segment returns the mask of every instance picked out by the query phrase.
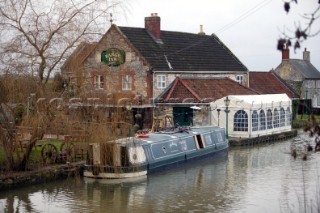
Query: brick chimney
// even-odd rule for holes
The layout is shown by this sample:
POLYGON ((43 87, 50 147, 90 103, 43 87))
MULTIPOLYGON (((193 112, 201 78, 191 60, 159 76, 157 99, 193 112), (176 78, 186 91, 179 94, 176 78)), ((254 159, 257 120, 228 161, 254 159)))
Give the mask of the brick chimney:
POLYGON ((289 54, 290 56, 289 52, 289 49, 287 45, 285 45, 284 49, 282 51, 282 60, 289 60, 289 54))
POLYGON ((310 62, 310 51, 307 51, 306 47, 303 53, 303 60, 310 62))
POLYGON ((147 17, 145 17, 145 29, 149 31, 155 38, 160 40, 160 26, 161 20, 157 13, 151 13, 151 16, 147 17))

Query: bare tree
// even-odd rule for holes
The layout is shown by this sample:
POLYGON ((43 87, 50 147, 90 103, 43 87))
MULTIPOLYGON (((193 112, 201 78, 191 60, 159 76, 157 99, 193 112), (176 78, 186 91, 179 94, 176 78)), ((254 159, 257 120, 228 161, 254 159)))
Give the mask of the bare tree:
POLYGON ((2 65, 1 70, 8 72, 28 72, 38 77, 39 83, 43 85, 47 83, 51 74, 56 70, 66 57, 81 41, 93 39, 102 32, 106 31, 107 27, 106 24, 100 25, 107 22, 107 17, 114 9, 123 5, 122 0, 51 0, 47 1, 31 0, 0 0, 0 58, 2 65))
MULTIPOLYGON (((117 7, 123 8, 123 0, 51 0, 47 1, 31 0, 0 0, 0 73, 6 73, 0 77, 0 144, 4 149, 9 170, 25 170, 33 148, 50 128, 63 124, 67 125, 64 119, 69 113, 68 108, 58 109, 49 102, 55 98, 62 98, 61 87, 62 82, 57 80, 58 85, 52 85, 61 94, 51 97, 46 89, 49 78, 55 71, 60 69, 60 65, 72 50, 83 41, 92 41, 108 29, 107 18, 117 7), (18 124, 11 107, 21 102, 23 112, 18 124), (34 95, 32 107, 35 110, 30 110, 29 103, 29 98, 31 91, 34 95), (31 85, 30 79, 37 78, 38 86, 31 85), (44 104, 36 104, 36 100, 46 97, 44 104), (19 145, 23 145, 23 149, 17 149, 19 145), (28 80, 21 76, 29 76, 28 80), (30 75, 19 75, 22 73, 30 75)), ((69 123, 68 129, 72 129, 73 124, 69 123)))
MULTIPOLYGON (((282 36, 283 37, 278 40, 277 49, 281 51, 283 50, 284 46, 289 47, 293 45, 294 49, 299 49, 301 45, 300 45, 303 41, 308 39, 308 38, 316 36, 320 33, 320 29, 315 23, 320 17, 320 1, 318 0, 318 5, 314 10, 314 11, 309 13, 305 13, 302 17, 304 21, 303 26, 300 25, 302 24, 295 24, 295 29, 293 33, 282 32, 282 36), (313 28, 315 27, 316 29, 313 28)), ((291 3, 298 4, 298 0, 290 0, 288 1, 284 1, 284 9, 288 14, 290 11, 291 7, 291 3)))

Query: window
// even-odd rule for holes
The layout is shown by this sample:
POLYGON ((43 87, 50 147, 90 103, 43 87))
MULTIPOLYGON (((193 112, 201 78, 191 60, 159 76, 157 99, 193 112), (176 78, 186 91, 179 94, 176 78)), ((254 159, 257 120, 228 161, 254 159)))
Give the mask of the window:
POLYGON ((273 128, 272 121, 272 113, 271 109, 268 109, 267 112, 267 129, 272 129, 273 128))
POLYGON ((200 135, 196 135, 194 136, 197 148, 200 149, 206 148, 205 147, 205 145, 203 140, 202 139, 201 135, 199 134, 200 135))
POLYGON ((210 145, 214 144, 212 142, 211 136, 212 135, 208 134, 206 135, 205 136, 205 140, 206 144, 210 145))
POLYGON ((265 114, 264 110, 261 110, 259 114, 260 120, 260 130, 265 130, 266 129, 266 125, 265 114))
POLYGON ((243 75, 237 75, 236 78, 236 82, 240 83, 238 84, 243 84, 243 75))
POLYGON ((248 117, 247 113, 243 110, 239 110, 235 113, 234 118, 234 131, 248 131, 248 117))
POLYGON ((280 119, 279 113, 277 109, 274 109, 274 118, 273 123, 274 121, 273 125, 274 123, 274 128, 278 128, 279 127, 280 119))
POLYGON ((123 75, 122 78, 122 90, 127 90, 125 91, 132 90, 132 76, 130 75, 123 75))
POLYGON ((314 98, 315 102, 314 100, 315 105, 314 103, 315 107, 319 107, 320 105, 320 95, 319 95, 316 93, 314 98))
POLYGON ((280 112, 280 127, 285 126, 285 111, 283 107, 281 107, 280 112))
POLYGON ((290 107, 287 107, 286 114, 286 123, 289 127, 291 124, 291 116, 290 107))
POLYGON ((96 75, 95 77, 94 75, 94 88, 97 89, 103 89, 104 87, 104 76, 100 75, 96 75))
POLYGON ((157 78, 157 88, 162 89, 166 87, 166 76, 164 75, 158 75, 157 78))
POLYGON ((258 114, 256 110, 254 110, 252 114, 252 131, 258 131, 258 127, 259 123, 258 118, 258 114))

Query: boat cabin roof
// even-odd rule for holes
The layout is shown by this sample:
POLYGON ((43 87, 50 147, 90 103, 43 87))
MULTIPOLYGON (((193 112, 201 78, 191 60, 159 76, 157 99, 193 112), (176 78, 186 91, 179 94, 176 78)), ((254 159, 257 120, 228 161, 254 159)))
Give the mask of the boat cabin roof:
POLYGON ((144 143, 154 143, 164 141, 170 141, 176 139, 190 137, 195 135, 202 134, 215 131, 215 130, 219 130, 222 128, 218 127, 192 127, 190 130, 181 132, 159 132, 147 134, 150 136, 146 138, 140 138, 138 139, 144 143))

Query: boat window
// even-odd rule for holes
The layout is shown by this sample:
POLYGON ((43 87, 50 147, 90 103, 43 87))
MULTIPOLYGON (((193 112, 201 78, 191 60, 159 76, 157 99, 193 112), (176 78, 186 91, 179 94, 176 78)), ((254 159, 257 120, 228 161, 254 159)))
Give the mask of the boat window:
POLYGON ((211 136, 210 134, 206 135, 205 136, 205 140, 208 145, 212 145, 212 141, 211 136))
POLYGON ((186 140, 181 140, 180 142, 182 151, 186 151, 187 149, 187 144, 186 140))
POLYGON ((203 142, 202 138, 200 134, 195 136, 196 142, 198 145, 197 147, 200 149, 203 149, 204 147, 204 140, 203 142))
POLYGON ((224 140, 222 136, 221 132, 216 132, 216 137, 217 135, 218 142, 223 142, 224 140))

